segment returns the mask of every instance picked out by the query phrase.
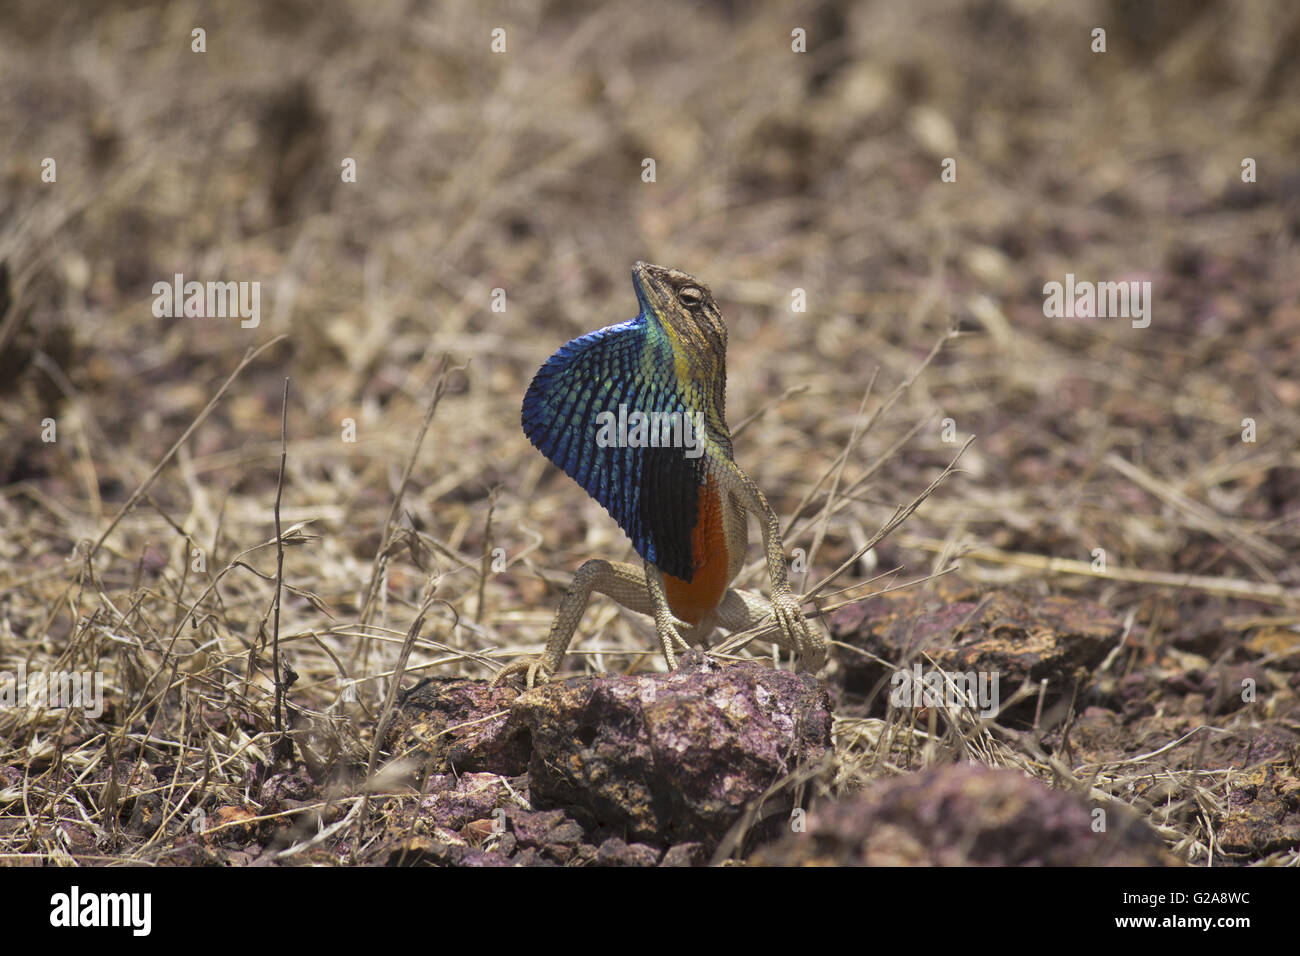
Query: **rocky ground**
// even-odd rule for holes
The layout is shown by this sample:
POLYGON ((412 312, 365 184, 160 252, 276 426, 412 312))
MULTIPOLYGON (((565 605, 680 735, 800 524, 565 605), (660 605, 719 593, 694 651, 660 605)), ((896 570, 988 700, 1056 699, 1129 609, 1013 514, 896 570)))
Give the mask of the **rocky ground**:
POLYGON ((837 645, 830 683, 756 662, 724 663, 693 651, 672 674, 572 677, 527 691, 459 678, 427 677, 401 693, 383 736, 385 796, 372 801, 370 825, 358 836, 356 803, 331 803, 306 763, 249 783, 255 803, 218 806, 198 833, 165 821, 138 798, 121 807, 128 829, 160 841, 160 862, 230 864, 350 861, 382 865, 530 865, 685 866, 739 861, 757 865, 1179 865, 1190 856, 1189 832, 1208 833, 1216 866, 1246 863, 1292 853, 1300 840, 1300 707, 1296 700, 1300 654, 1257 641, 1217 655, 1204 633, 1148 654, 1131 626, 1092 602, 980 590, 949 578, 928 594, 902 592, 839 612, 830 622, 837 645), (997 673, 1005 693, 990 716, 972 699, 966 707, 889 705, 890 677, 921 659, 935 674, 997 673))

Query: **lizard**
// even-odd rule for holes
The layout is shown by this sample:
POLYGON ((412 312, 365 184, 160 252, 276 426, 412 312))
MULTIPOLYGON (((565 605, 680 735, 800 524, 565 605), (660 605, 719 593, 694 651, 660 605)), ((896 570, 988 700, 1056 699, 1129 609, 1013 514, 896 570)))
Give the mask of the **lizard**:
POLYGON ((543 654, 509 664, 496 673, 494 687, 521 673, 528 689, 557 672, 593 591, 607 595, 627 609, 652 616, 669 671, 676 669, 676 650, 704 646, 717 625, 736 632, 775 617, 774 643, 798 654, 804 667, 815 672, 825 662, 825 640, 811 632, 787 581, 784 550, 778 518, 755 483, 736 462, 725 414, 727 328, 710 289, 689 273, 638 261, 631 272, 640 310, 636 318, 591 332, 566 343, 538 370, 526 392, 521 411, 522 429, 533 445, 599 502, 625 531, 642 561, 640 565, 592 558, 580 566, 560 604, 543 654), (747 514, 755 515, 762 531, 771 600, 729 587, 744 565, 748 537, 747 514))

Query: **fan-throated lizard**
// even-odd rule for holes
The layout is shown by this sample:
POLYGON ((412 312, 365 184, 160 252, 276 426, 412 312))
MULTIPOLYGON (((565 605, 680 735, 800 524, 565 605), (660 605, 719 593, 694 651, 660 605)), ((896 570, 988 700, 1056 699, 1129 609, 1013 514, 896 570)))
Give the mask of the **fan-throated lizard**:
POLYGON ((784 649, 798 652, 805 667, 816 671, 825 661, 825 642, 810 631, 788 584, 779 521, 758 487, 734 461, 730 431, 725 419, 726 327, 709 288, 685 272, 637 261, 632 273, 640 310, 636 318, 576 338, 559 349, 536 374, 524 397, 521 426, 532 443, 601 504, 629 536, 644 565, 593 559, 581 565, 559 607, 542 655, 514 662, 497 673, 494 684, 521 672, 528 687, 550 678, 559 667, 593 591, 608 595, 629 610, 652 615, 669 670, 677 668, 675 650, 705 643, 717 625, 733 631, 748 628, 773 615, 778 629, 771 639, 784 649), (748 538, 746 512, 756 515, 762 530, 772 600, 728 587, 744 565, 748 538))

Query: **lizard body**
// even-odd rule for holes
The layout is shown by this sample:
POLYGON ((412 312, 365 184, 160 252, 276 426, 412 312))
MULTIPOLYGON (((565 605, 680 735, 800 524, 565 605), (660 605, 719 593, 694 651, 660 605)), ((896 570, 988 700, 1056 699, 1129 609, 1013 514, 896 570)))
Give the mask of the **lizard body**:
POLYGON ((632 270, 640 311, 635 319, 586 334, 562 346, 539 370, 526 392, 521 415, 523 430, 532 443, 603 506, 628 535, 643 562, 639 565, 595 559, 582 564, 560 606, 542 656, 503 667, 494 683, 521 672, 529 686, 556 673, 592 592, 606 593, 627 608, 653 616, 669 670, 676 668, 675 649, 705 643, 716 626, 739 631, 774 615, 777 626, 774 642, 801 655, 805 666, 817 670, 825 660, 825 643, 811 632, 788 585, 778 519, 755 484, 735 462, 725 414, 726 326, 709 290, 688 273, 640 262, 632 270), (772 601, 729 587, 745 563, 748 513, 756 516, 763 532, 772 601))

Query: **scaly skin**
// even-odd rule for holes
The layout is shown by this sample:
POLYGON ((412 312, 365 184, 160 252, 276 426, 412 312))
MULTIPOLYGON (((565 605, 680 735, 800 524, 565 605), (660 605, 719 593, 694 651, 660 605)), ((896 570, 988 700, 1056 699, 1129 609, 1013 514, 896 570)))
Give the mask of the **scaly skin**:
POLYGON ((774 643, 801 656, 803 667, 816 671, 825 661, 825 642, 811 631, 788 584, 778 519, 753 481, 735 462, 725 414, 726 326, 708 288, 686 273, 638 261, 632 273, 641 310, 637 318, 584 335, 564 345, 538 372, 525 395, 521 425, 532 443, 602 504, 630 537, 643 565, 594 559, 582 564, 560 605, 542 655, 514 662, 497 673, 494 684, 522 674, 527 688, 556 674, 593 591, 608 595, 628 609, 653 616, 669 670, 676 668, 676 650, 706 643, 716 626, 736 632, 775 617, 774 643), (729 587, 743 566, 748 539, 747 514, 755 515, 762 531, 771 594, 770 604, 758 596, 729 587), (634 413, 686 416, 703 426, 703 435, 684 428, 671 434, 650 423, 639 431, 634 413), (625 413, 620 431, 620 404, 625 413))

